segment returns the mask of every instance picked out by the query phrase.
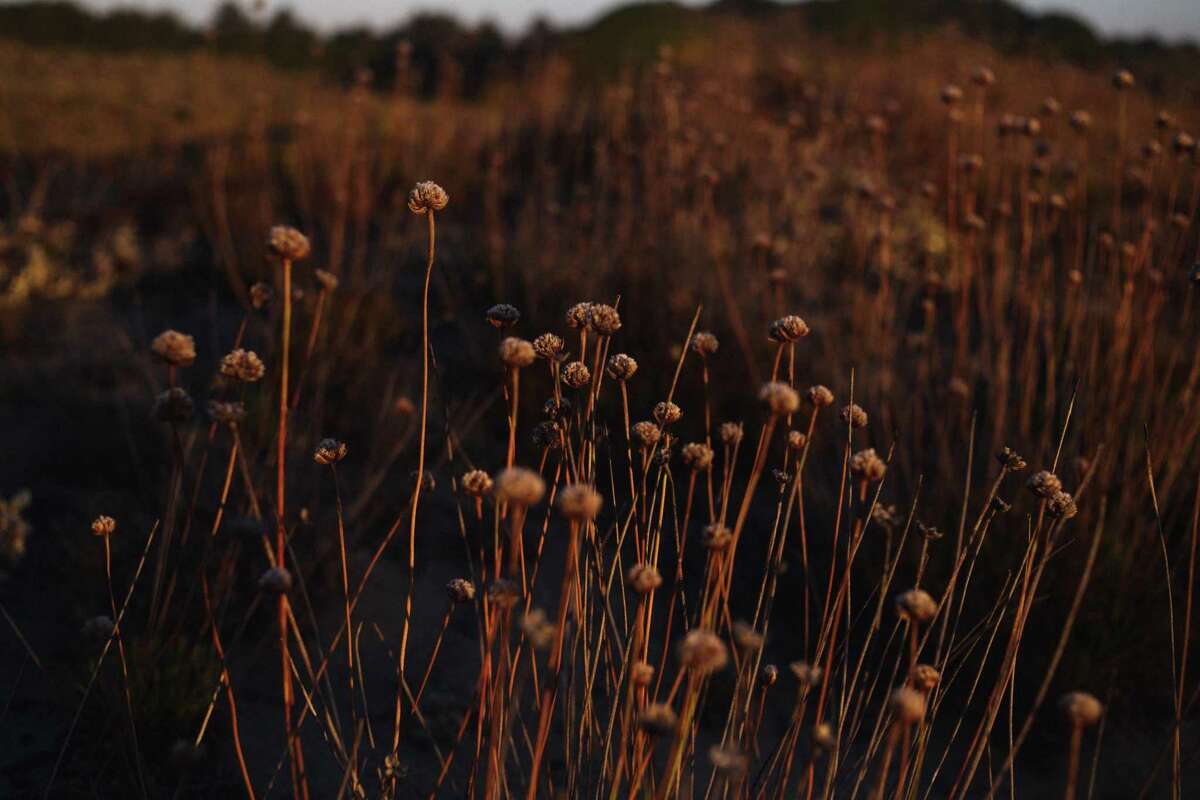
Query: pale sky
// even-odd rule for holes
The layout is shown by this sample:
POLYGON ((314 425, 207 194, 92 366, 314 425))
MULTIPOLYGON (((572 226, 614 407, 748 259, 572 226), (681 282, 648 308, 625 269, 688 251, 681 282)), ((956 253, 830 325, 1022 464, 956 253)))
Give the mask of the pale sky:
MULTIPOLYGON (((577 23, 589 20, 618 3, 613 0, 267 0, 268 13, 279 7, 290 6, 305 19, 324 28, 335 28, 357 23, 385 26, 395 24, 419 10, 449 11, 468 21, 491 19, 510 31, 520 31, 536 16, 543 15, 557 22, 577 23)), ((1156 33, 1169 41, 1190 37, 1200 41, 1200 0, 1018 0, 1022 5, 1039 10, 1068 10, 1084 18, 1103 32, 1125 34, 1156 33)), ((126 6, 174 10, 194 21, 206 21, 219 0, 83 0, 87 5, 103 8, 126 6)), ((242 0, 248 9, 251 0, 242 0)))

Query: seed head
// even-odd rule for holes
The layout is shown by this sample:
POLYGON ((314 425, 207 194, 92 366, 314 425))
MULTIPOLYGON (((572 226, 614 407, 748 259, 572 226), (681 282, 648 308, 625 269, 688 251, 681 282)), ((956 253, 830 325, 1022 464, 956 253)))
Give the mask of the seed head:
POLYGON ((683 667, 701 675, 708 675, 723 668, 728 660, 728 650, 723 641, 710 630, 696 628, 689 632, 679 646, 679 657, 683 667))
POLYGON ((1048 512, 1054 517, 1062 519, 1069 519, 1077 514, 1077 508, 1072 495, 1064 491, 1056 491, 1049 499, 1047 507, 1048 512))
POLYGON ((665 737, 674 733, 678 724, 677 715, 669 705, 664 703, 651 703, 641 710, 638 716, 638 725, 646 733, 652 736, 665 737))
POLYGON ((928 622, 936 615, 938 608, 936 601, 926 591, 919 589, 914 589, 903 592, 895 599, 897 612, 901 617, 914 624, 928 622))
POLYGON ((1119 69, 1113 76, 1112 81, 1114 88, 1120 91, 1124 91, 1133 87, 1135 83, 1134 77, 1130 71, 1126 69, 1119 69))
POLYGON ((1196 140, 1189 134, 1180 130, 1175 136, 1172 141, 1172 145, 1176 155, 1181 157, 1189 154, 1196 149, 1196 140))
POLYGON ((773 415, 780 416, 790 415, 799 409, 799 396, 793 388, 784 382, 773 381, 765 384, 760 390, 759 394, 760 400, 765 403, 773 415))
POLYGON ((494 494, 497 501, 514 505, 527 507, 537 504, 542 498, 545 492, 545 482, 537 473, 523 467, 511 467, 503 470, 496 476, 494 486, 494 494))
POLYGON ((446 584, 447 595, 452 603, 461 604, 469 602, 474 599, 476 592, 475 586, 470 580, 462 578, 454 578, 446 584))
POLYGON ((562 338, 552 333, 544 333, 535 338, 532 344, 534 352, 539 357, 551 361, 556 360, 564 348, 564 342, 562 338))
POLYGON ((704 471, 711 467, 714 455, 711 447, 703 443, 689 443, 682 448, 681 453, 682 460, 685 465, 696 471, 704 471))
POLYGON ((1006 446, 1001 449, 997 454, 997 459, 1005 470, 1012 472, 1018 472, 1024 470, 1027 465, 1025 460, 1013 450, 1006 446))
POLYGON ((1069 123, 1074 130, 1080 134, 1086 133, 1090 129, 1092 122, 1092 118, 1089 112, 1082 110, 1076 110, 1070 116, 1069 123))
POLYGON ((894 689, 890 697, 890 705, 894 715, 902 723, 908 725, 914 724, 923 719, 926 709, 926 701, 924 695, 917 691, 906 687, 894 689))
POLYGON ((582 361, 574 361, 563 366, 561 373, 563 382, 570 388, 578 390, 583 388, 589 384, 591 380, 590 370, 582 361))
POLYGON ((463 489, 468 495, 479 498, 491 493, 493 488, 493 481, 486 471, 475 469, 467 472, 462 476, 461 483, 463 489))
POLYGON ((590 311, 592 303, 586 302, 582 302, 574 305, 569 308, 566 313, 566 322, 569 327, 577 330, 589 327, 591 316, 590 311))
POLYGON ((1061 481, 1054 473, 1046 470, 1042 470, 1034 474, 1029 480, 1027 486, 1035 495, 1047 499, 1052 497, 1063 488, 1061 481))
POLYGON ((977 66, 973 71, 971 75, 972 83, 980 87, 988 87, 994 84, 996 79, 992 70, 984 66, 977 66))
POLYGON ((745 772, 749 765, 749 759, 747 755, 733 747, 714 745, 708 749, 709 758, 716 772, 726 778, 735 777, 745 772))
POLYGON ((498 329, 510 328, 516 325, 520 318, 520 313, 517 308, 509 304, 497 304, 488 309, 486 313, 486 318, 491 325, 498 329))
POLYGON ((573 484, 565 487, 559 494, 557 504, 560 512, 568 519, 585 522, 595 519, 603 504, 603 498, 592 486, 585 484, 573 484))
POLYGON ((535 608, 523 616, 520 628, 535 650, 547 650, 553 645, 557 632, 557 626, 548 620, 545 611, 540 608, 535 608))
POLYGON ((856 453, 851 457, 850 468, 851 474, 860 479, 872 482, 881 480, 886 472, 887 466, 879 457, 873 448, 867 448, 856 453))
POLYGON ((734 640, 741 651, 756 652, 762 648, 764 641, 764 636, 753 628, 754 627, 743 621, 740 620, 734 623, 733 632, 734 640))
POLYGON ((641 421, 633 425, 631 431, 633 438, 638 441, 641 447, 649 449, 658 443, 661 437, 661 428, 656 424, 649 421, 641 421))
POLYGON ((106 515, 99 515, 91 524, 91 530, 94 535, 100 537, 106 537, 111 535, 116 531, 117 524, 114 518, 106 515))
POLYGON ((766 687, 772 687, 778 680, 779 672, 778 667, 772 664, 767 664, 760 670, 758 678, 760 684, 766 687))
POLYGON ((560 448, 562 444, 561 429, 558 423, 554 420, 543 420, 536 425, 532 434, 532 440, 536 446, 543 449, 547 448, 554 449, 560 448))
POLYGON ((261 311, 269 305, 273 296, 273 291, 269 285, 263 282, 257 282, 251 286, 249 291, 251 306, 256 310, 261 311))
POLYGON ((1074 691, 1060 697, 1059 706, 1073 726, 1086 727, 1094 725, 1099 721, 1104 711, 1104 707, 1097 698, 1086 692, 1074 691))
POLYGON ((822 677, 822 669, 818 666, 811 665, 807 662, 802 660, 793 662, 788 667, 801 685, 810 687, 819 685, 822 677))
POLYGON ((693 336, 691 344, 692 350, 703 358, 705 358, 716 353, 719 348, 719 342, 716 336, 708 332, 698 332, 693 336))
POLYGON ((619 353, 610 357, 607 362, 606 369, 609 376, 615 380, 624 382, 632 378, 638 369, 638 363, 630 356, 623 353, 619 353))
POLYGON ((188 367, 192 365, 196 357, 195 346, 193 337, 172 329, 168 329, 157 336, 151 343, 151 352, 168 365, 178 367, 188 367))
POLYGON ((604 304, 591 304, 589 311, 589 326, 601 335, 610 336, 619 330, 622 324, 619 313, 614 307, 604 304))
POLYGON ((871 520, 878 525, 888 529, 893 529, 901 525, 902 519, 895 505, 889 504, 877 503, 871 513, 871 520))
POLYGON ((309 241, 306 236, 291 226, 277 225, 270 229, 268 239, 268 250, 281 259, 293 262, 301 261, 309 255, 311 249, 309 241))
POLYGON ((867 427, 868 421, 868 416, 864 410, 856 404, 849 404, 841 409, 841 419, 853 428, 863 428, 867 427))
POLYGON ((334 438, 325 438, 319 443, 314 452, 314 461, 321 465, 334 465, 342 461, 347 454, 347 445, 343 442, 334 438))
POLYGON ((220 373, 225 376, 244 383, 256 382, 265 375, 265 366, 255 352, 238 348, 223 356, 220 363, 220 373))
POLYGON ((531 365, 536 358, 534 347, 526 340, 516 337, 507 337, 499 343, 499 354, 502 362, 511 369, 520 369, 531 365))
POLYGON ((811 734, 812 744, 815 749, 828 751, 833 749, 836 743, 832 726, 828 723, 819 723, 813 727, 811 734))
POLYGON ((653 410, 653 416, 660 426, 664 427, 673 424, 681 419, 682 413, 681 409, 675 403, 668 401, 663 401, 656 404, 653 410))
POLYGON ((815 385, 809 389, 807 396, 809 401, 814 407, 818 408, 831 406, 834 402, 834 396, 830 389, 823 385, 815 385))
POLYGON ((495 606, 502 608, 510 608, 521 599, 521 588, 513 581, 503 578, 497 578, 487 588, 488 601, 495 606))
POLYGON ((807 438, 806 434, 798 430, 793 430, 788 432, 787 441, 787 445, 790 450, 797 453, 803 451, 807 443, 807 438))
POLYGON ((715 551, 722 551, 726 549, 732 541, 732 533, 727 527, 719 523, 712 523, 704 528, 702 535, 702 543, 705 548, 715 551))
POLYGON ((193 417, 194 403, 186 391, 178 387, 174 387, 159 394, 154 404, 153 413, 154 417, 160 421, 171 423, 186 423, 193 417))
POLYGON ((320 269, 315 269, 314 275, 322 290, 329 293, 336 291, 340 284, 339 279, 333 273, 320 269))
POLYGON ((643 687, 648 686, 652 680, 655 673, 655 667, 644 661, 637 661, 632 666, 630 672, 630 681, 634 686, 643 687))
POLYGON ((293 582, 292 574, 285 568, 281 566, 274 566, 263 573, 258 582, 259 589, 265 593, 274 594, 285 594, 291 590, 293 582))
POLYGON ((662 585, 662 578, 658 570, 652 565, 641 563, 636 563, 629 568, 626 575, 626 582, 632 590, 639 594, 648 594, 662 585))
POLYGON ((793 342, 808 335, 810 330, 805 321, 797 315, 788 315, 772 322, 769 327, 768 334, 771 340, 781 343, 793 342))
POLYGON ((409 194, 408 199, 408 208, 415 214, 423 214, 429 212, 443 210, 448 204, 449 196, 439 185, 431 181, 423 181, 416 184, 409 194))
POLYGON ((739 444, 742 440, 744 436, 744 429, 742 424, 738 422, 726 422, 721 424, 718 433, 722 443, 729 446, 733 446, 739 444))
POLYGON ((910 682, 915 689, 927 694, 937 686, 941 679, 941 673, 934 667, 927 664, 919 664, 913 667, 910 676, 910 682))
POLYGON ((235 401, 223 401, 215 400, 210 400, 207 407, 210 418, 219 424, 230 425, 240 424, 245 417, 246 411, 243 403, 235 401))
POLYGON ((953 106, 958 104, 961 100, 963 95, 962 91, 958 86, 951 84, 947 84, 940 90, 940 100, 947 106, 953 106))
POLYGON ((1054 96, 1048 96, 1043 101, 1041 107, 1041 113, 1045 116, 1057 116, 1061 111, 1061 104, 1054 96))

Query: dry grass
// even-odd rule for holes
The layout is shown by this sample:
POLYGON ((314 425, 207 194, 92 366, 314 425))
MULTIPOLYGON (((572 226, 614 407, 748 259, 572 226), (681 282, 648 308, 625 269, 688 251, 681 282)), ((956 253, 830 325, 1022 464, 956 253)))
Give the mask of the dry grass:
MULTIPOLYGON (((1062 66, 1005 61, 949 34, 868 56, 731 24, 719 51, 701 43, 662 56, 651 71, 585 92, 553 57, 476 108, 346 92, 194 57, 156 78, 159 100, 113 141, 86 136, 131 84, 74 98, 52 79, 16 112, 5 102, 10 174, 4 291, 30 252, 77 252, 42 242, 68 209, 88 238, 106 231, 103 187, 114 181, 142 189, 121 211, 136 222, 155 207, 145 262, 70 267, 79 303, 143 287, 184 223, 202 244, 183 257, 210 291, 173 303, 199 355, 148 343, 157 330, 134 328, 121 374, 142 396, 103 401, 123 414, 155 404, 151 489, 103 541, 104 568, 73 577, 101 588, 110 623, 89 646, 83 678, 61 684, 76 721, 117 738, 106 748, 69 728, 37 793, 73 792, 93 779, 96 753, 112 752, 122 765, 100 772, 127 796, 460 797, 989 797, 1051 794, 1184 797, 1196 781, 1193 593, 1198 525, 1200 363, 1194 352, 1199 162, 1174 140, 1195 118, 1154 125, 1161 99, 1062 66), (266 375, 221 368, 220 357, 240 348, 260 355, 266 375), (281 244, 268 230, 285 219, 310 237, 311 255, 281 244), (142 704, 178 663, 180 700, 142 704), (977 63, 995 70, 995 86, 971 81, 977 63), (1075 109, 1092 112, 1088 131, 1068 124, 1075 109), (944 83, 961 85, 961 102, 940 101, 944 83), (449 190, 448 206, 424 183, 429 175, 449 190), (42 136, 37 121, 78 119, 42 136), (248 693, 270 725, 245 712, 248 693)), ((30 69, 44 54, 5 50, 4 58, 30 69)), ((28 537, 20 503, 0 523, 28 537)), ((39 301, 27 280, 12 307, 39 301)))

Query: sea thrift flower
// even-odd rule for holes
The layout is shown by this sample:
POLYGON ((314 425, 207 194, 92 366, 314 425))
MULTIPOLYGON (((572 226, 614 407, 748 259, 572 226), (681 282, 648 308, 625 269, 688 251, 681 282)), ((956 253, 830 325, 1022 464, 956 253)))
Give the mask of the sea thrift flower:
POLYGON ((423 214, 430 212, 443 210, 448 204, 449 196, 439 185, 431 181, 423 181, 416 184, 409 194, 408 199, 408 208, 415 214, 423 214))
POLYGON ((520 467, 511 467, 500 472, 495 478, 494 493, 497 501, 522 506, 533 506, 541 500, 545 492, 545 482, 536 472, 520 467))
POLYGON ((268 249, 279 258, 294 262, 305 259, 309 255, 311 248, 309 241, 306 236, 293 227, 279 225, 271 228, 268 237, 268 249))
POLYGON ((242 349, 236 349, 222 357, 220 364, 220 373, 225 376, 246 383, 254 382, 259 380, 265 375, 265 366, 255 352, 242 349))
POLYGON ((334 465, 342 461, 347 454, 348 449, 346 443, 334 438, 326 438, 319 443, 314 452, 314 460, 321 465, 334 465))
POLYGON ((195 346, 193 337, 172 329, 168 329, 157 336, 151 343, 151 352, 168 365, 176 367, 187 367, 192 365, 196 357, 195 346))

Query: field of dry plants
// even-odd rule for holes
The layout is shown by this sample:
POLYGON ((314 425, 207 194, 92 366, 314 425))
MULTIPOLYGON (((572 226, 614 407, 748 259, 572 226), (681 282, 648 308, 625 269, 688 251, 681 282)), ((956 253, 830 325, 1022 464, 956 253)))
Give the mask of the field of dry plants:
POLYGON ((0 430, 7 454, 0 472, 0 796, 14 798, 894 798, 1186 798, 1200 790, 1200 680, 1194 591, 1200 509, 1200 306, 1200 158, 1196 76, 1149 89, 1118 65, 1102 73, 1002 55, 949 31, 871 51, 839 48, 796 30, 726 22, 716 38, 687 40, 605 80, 582 80, 570 59, 548 52, 475 103, 347 86, 210 54, 117 57, 0 45, 0 430))

